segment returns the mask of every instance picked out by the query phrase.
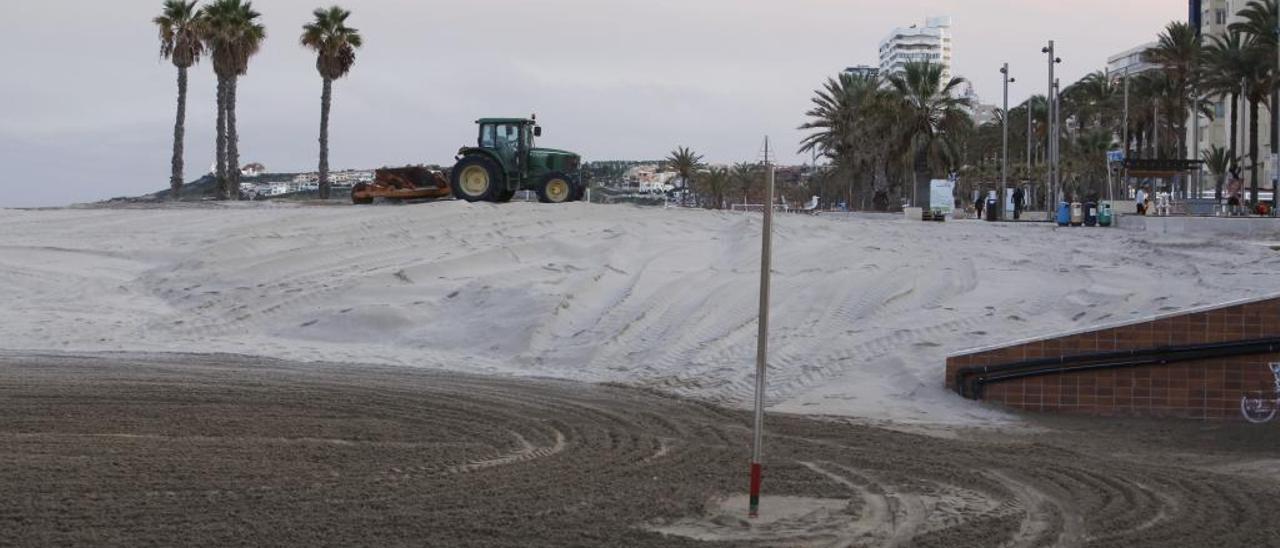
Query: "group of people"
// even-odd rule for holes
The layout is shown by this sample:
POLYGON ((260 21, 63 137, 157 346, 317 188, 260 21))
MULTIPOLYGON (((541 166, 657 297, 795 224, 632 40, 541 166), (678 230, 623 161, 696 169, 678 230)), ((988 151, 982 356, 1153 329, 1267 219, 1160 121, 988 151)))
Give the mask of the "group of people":
MULTIPOLYGON (((1227 215, 1234 216, 1245 215, 1249 213, 1244 203, 1243 186, 1243 180, 1237 167, 1231 171, 1227 180, 1225 191, 1227 215)), ((1149 185, 1138 186, 1135 192, 1136 214, 1145 215, 1152 211, 1153 202, 1159 201, 1149 185)), ((1271 212, 1268 204, 1260 201, 1253 213, 1260 215, 1269 215, 1271 212)))
MULTIPOLYGON (((1025 191, 1020 187, 1015 187, 1012 193, 1011 199, 1013 208, 1013 220, 1019 220, 1022 212, 1025 207, 1025 191)), ((977 217, 981 218, 986 207, 986 203, 997 191, 986 192, 979 188, 977 198, 974 202, 974 207, 977 217)))

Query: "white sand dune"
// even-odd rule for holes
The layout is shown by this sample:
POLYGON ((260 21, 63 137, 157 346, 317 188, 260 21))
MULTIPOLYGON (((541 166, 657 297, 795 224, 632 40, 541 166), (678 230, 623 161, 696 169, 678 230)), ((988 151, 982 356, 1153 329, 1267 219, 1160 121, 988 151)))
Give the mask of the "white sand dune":
MULTIPOLYGON (((474 204, 452 202, 395 207, 275 207, 256 205, 199 208, 0 210, 0 349, 24 350, 232 352, 292 359, 411 365, 474 372, 621 382, 734 405, 748 404, 753 388, 760 218, 745 214, 590 205, 474 204)), ((943 390, 944 355, 965 348, 1280 291, 1280 255, 1264 246, 1206 239, 1165 239, 1115 230, 993 225, 973 221, 942 224, 782 216, 777 225, 769 400, 775 410, 851 416, 902 423, 959 424, 1000 423, 1007 418, 943 390)))

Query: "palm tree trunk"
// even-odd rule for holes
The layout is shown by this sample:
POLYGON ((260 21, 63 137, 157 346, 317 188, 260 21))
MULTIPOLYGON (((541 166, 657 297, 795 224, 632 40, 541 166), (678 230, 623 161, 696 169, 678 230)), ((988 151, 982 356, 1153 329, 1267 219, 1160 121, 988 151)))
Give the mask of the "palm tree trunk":
POLYGON ((921 147, 916 153, 914 163, 915 180, 914 189, 914 205, 917 207, 928 208, 929 204, 929 182, 930 178, 928 157, 928 153, 926 147, 921 147))
POLYGON ((319 183, 319 198, 326 200, 330 198, 330 185, 328 175, 329 170, 328 131, 331 97, 331 90, 332 80, 326 77, 323 80, 323 87, 321 101, 321 116, 319 142, 320 150, 318 171, 319 183))
POLYGON ((1238 152, 1238 124, 1241 117, 1239 110, 1239 105, 1240 97, 1238 93, 1231 93, 1230 142, 1229 156, 1230 156, 1229 168, 1233 168, 1237 166, 1238 152))
POLYGON ((226 83, 224 78, 219 76, 217 80, 217 125, 215 170, 216 200, 226 200, 228 195, 227 190, 226 149, 226 83))
POLYGON ((178 67, 178 90, 177 109, 174 133, 173 152, 171 163, 171 189, 170 200, 179 200, 183 181, 183 156, 185 124, 185 107, 188 83, 187 72, 187 67, 178 67))
MULTIPOLYGON (((1277 187, 1280 183, 1280 166, 1280 124, 1276 124, 1274 114, 1270 115, 1271 120, 1270 129, 1271 153, 1276 162, 1272 166, 1272 172, 1271 174, 1273 178, 1271 208, 1273 211, 1276 207, 1279 193, 1277 187)), ((1273 88, 1271 99, 1270 108, 1273 112, 1275 109, 1280 108, 1280 88, 1273 88)))
POLYGON ((226 106, 227 114, 227 164, 228 198, 232 200, 239 200, 240 194, 240 162, 238 150, 238 138, 236 118, 236 91, 238 76, 234 75, 228 78, 226 106))
POLYGON ((1249 147, 1249 164, 1251 173, 1250 196, 1250 206, 1255 209, 1258 203, 1259 179, 1259 169, 1258 154, 1259 148, 1258 135, 1259 101, 1250 101, 1249 124, 1249 136, 1250 140, 1249 147))

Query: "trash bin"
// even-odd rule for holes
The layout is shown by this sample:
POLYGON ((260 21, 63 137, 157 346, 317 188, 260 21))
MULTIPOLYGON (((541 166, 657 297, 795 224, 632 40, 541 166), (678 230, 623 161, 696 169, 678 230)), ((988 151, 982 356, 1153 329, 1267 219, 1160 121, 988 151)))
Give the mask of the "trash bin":
POLYGON ((1094 202, 1086 202, 1084 205, 1084 226, 1091 227, 1097 226, 1098 222, 1098 205, 1094 202))
POLYGON ((984 210, 987 221, 992 222, 1000 220, 999 215, 1001 206, 993 191, 986 200, 984 210))
POLYGON ((1057 209, 1056 220, 1058 226, 1069 226, 1070 222, 1070 205, 1066 202, 1060 202, 1057 209))
POLYGON ((1098 224, 1102 227, 1111 227, 1113 220, 1112 204, 1107 201, 1103 201, 1100 206, 1098 216, 1098 224))
POLYGON ((1082 226, 1084 221, 1084 212, 1083 205, 1079 202, 1072 202, 1070 205, 1070 226, 1082 226))

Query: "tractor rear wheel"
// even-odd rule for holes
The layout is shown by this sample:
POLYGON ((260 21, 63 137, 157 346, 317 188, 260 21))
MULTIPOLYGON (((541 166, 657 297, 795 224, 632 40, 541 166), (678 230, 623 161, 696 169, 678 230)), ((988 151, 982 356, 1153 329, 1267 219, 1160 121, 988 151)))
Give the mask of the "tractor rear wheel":
POLYGON ((459 161, 451 171, 451 189, 455 197, 471 202, 482 201, 496 201, 499 196, 500 188, 500 171, 492 161, 482 156, 468 156, 459 161))
POLYGON ((370 204, 374 201, 372 197, 358 197, 356 192, 362 192, 368 189, 369 184, 361 182, 363 183, 358 183, 352 187, 352 193, 351 198, 353 204, 361 205, 366 204, 370 204))
POLYGON ((543 177, 536 190, 540 202, 547 203, 563 203, 572 201, 575 191, 574 189, 575 185, 568 176, 558 172, 552 172, 543 177))

